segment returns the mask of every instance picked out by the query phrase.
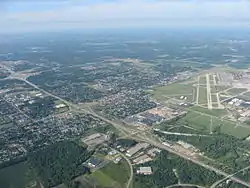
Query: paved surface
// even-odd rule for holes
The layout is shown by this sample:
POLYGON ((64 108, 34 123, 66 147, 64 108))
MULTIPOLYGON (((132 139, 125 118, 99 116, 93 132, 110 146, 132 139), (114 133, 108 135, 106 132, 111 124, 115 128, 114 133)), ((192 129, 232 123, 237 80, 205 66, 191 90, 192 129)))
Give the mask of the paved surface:
POLYGON ((212 101, 211 92, 210 81, 210 77, 209 76, 211 75, 207 74, 206 75, 207 90, 207 103, 208 109, 212 109, 212 101))
POLYGON ((178 187, 179 188, 180 186, 189 187, 194 188, 192 187, 201 188, 207 188, 205 187, 193 184, 174 184, 176 185, 171 185, 165 188, 171 188, 178 187))

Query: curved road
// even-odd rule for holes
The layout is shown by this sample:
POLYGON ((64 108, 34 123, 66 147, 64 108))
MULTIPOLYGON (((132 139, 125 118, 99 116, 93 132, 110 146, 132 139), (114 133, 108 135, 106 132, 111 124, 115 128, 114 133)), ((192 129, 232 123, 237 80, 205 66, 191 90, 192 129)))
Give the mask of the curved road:
POLYGON ((132 188, 132 185, 133 181, 132 183, 133 179, 133 167, 130 161, 124 154, 117 150, 114 150, 121 155, 127 162, 129 164, 130 170, 130 177, 127 183, 126 188, 132 188))
POLYGON ((203 188, 207 188, 205 187, 193 184, 173 184, 175 185, 171 185, 165 188, 172 188, 181 186, 190 187, 203 188))
POLYGON ((247 167, 246 167, 228 176, 222 179, 217 181, 213 184, 212 185, 210 188, 217 188, 215 187, 224 181, 231 178, 232 177, 239 173, 244 171, 248 169, 250 169, 250 166, 249 166, 247 167))

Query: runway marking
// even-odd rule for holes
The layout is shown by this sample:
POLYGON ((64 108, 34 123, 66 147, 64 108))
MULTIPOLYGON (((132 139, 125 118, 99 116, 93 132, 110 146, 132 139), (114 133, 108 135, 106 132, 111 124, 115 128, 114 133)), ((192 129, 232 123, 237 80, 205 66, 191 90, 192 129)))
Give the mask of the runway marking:
POLYGON ((207 103, 208 109, 212 109, 212 101, 211 92, 210 81, 209 74, 206 74, 207 89, 207 103))
POLYGON ((200 83, 199 85, 200 76, 198 76, 197 81, 198 85, 197 83, 197 88, 196 101, 197 106, 199 103, 199 89, 200 83))

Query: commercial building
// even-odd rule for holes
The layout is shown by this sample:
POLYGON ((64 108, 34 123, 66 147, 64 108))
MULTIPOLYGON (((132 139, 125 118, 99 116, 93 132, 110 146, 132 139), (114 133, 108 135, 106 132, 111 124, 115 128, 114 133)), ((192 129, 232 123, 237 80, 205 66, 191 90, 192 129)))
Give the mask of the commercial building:
POLYGON ((139 143, 137 144, 133 147, 129 149, 128 148, 126 155, 129 157, 133 156, 133 155, 142 149, 144 149, 148 147, 150 145, 147 143, 139 143))
POLYGON ((152 174, 152 168, 150 167, 140 167, 138 171, 137 169, 137 174, 150 175, 152 174))

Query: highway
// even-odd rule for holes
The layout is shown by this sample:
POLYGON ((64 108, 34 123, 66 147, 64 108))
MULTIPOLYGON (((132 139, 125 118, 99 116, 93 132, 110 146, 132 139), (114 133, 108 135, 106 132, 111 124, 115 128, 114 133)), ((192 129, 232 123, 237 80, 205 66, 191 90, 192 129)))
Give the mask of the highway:
MULTIPOLYGON (((185 159, 205 168, 212 171, 216 172, 216 173, 225 177, 228 177, 235 182, 239 183, 247 187, 250 187, 250 183, 244 181, 238 178, 226 173, 221 170, 209 165, 202 163, 204 162, 199 161, 196 159, 191 158, 188 156, 176 151, 171 148, 166 146, 161 143, 156 141, 149 137, 146 137, 143 133, 142 135, 138 134, 134 135, 133 135, 132 139, 133 139, 146 142, 157 147, 162 149, 179 156, 185 159)), ((131 134, 131 133, 136 130, 130 128, 129 126, 125 127, 126 126, 117 123, 104 117, 97 114, 91 110, 88 110, 80 108, 76 105, 69 102, 42 89, 30 82, 22 79, 24 81, 28 84, 50 96, 54 97, 59 100, 60 100, 66 104, 70 107, 74 107, 74 108, 84 112, 87 113, 91 114, 96 117, 97 117, 110 124, 120 131, 125 134, 131 134)))
MULTIPOLYGON (((152 136, 146 136, 145 132, 144 132, 140 134, 133 135, 132 138, 133 139, 141 141, 146 142, 154 146, 162 149, 179 156, 198 165, 215 172, 218 174, 223 176, 229 178, 235 182, 239 183, 247 187, 250 187, 250 183, 244 181, 232 175, 226 173, 221 170, 214 167, 206 164, 198 160, 179 152, 174 150, 170 147, 168 147, 157 141, 152 138, 152 136)), ((16 76, 19 74, 15 74, 15 79, 21 80, 38 90, 63 102, 69 106, 72 110, 72 108, 76 110, 81 111, 85 113, 91 114, 96 117, 112 125, 117 129, 123 133, 129 135, 135 131, 135 129, 130 128, 130 126, 125 124, 123 125, 115 122, 104 117, 99 115, 89 108, 88 110, 81 108, 77 105, 72 103, 46 91, 42 89, 36 85, 30 82, 25 78, 19 77, 16 76)), ((13 70, 11 73, 14 74, 13 70)), ((148 132, 147 134, 152 134, 148 132)))
MULTIPOLYGON (((179 152, 174 150, 170 147, 166 146, 159 142, 152 139, 152 136, 150 139, 150 136, 146 136, 145 134, 138 134, 138 133, 134 135, 131 138, 136 140, 146 142, 154 146, 167 151, 174 154, 179 156, 198 165, 203 167, 225 177, 229 178, 233 181, 241 184, 247 187, 250 187, 250 183, 242 180, 219 169, 210 165, 208 165, 196 159, 191 158, 191 157, 179 152)), ((134 131, 132 128, 132 130, 128 127, 118 124, 99 115, 98 115, 92 111, 93 115, 98 117, 104 121, 113 125, 116 129, 126 131, 124 132, 130 133, 134 131)))

